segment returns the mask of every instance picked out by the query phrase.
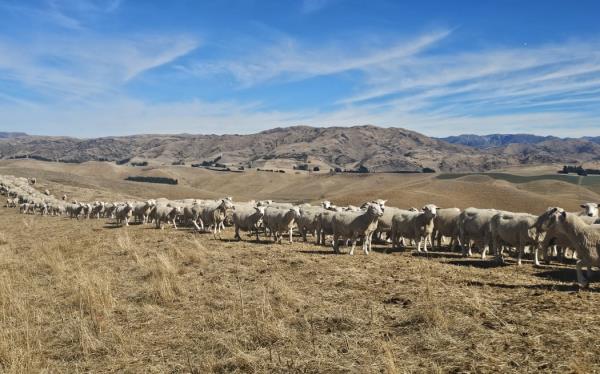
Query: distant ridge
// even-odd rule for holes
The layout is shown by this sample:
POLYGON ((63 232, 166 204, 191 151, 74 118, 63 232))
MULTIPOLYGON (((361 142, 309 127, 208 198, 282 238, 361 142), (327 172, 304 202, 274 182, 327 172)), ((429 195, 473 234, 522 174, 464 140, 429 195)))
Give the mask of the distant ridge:
POLYGON ((0 139, 11 138, 19 137, 28 136, 26 133, 22 132, 0 132, 0 139))
POLYGON ((39 160, 68 162, 103 161, 119 161, 124 163, 146 161, 150 164, 197 164, 209 161, 228 166, 261 167, 268 165, 285 168, 304 164, 324 170, 339 168, 354 170, 360 169, 377 172, 417 172, 426 168, 444 172, 483 171, 518 165, 551 164, 571 164, 585 162, 600 162, 600 137, 565 139, 524 134, 463 135, 439 139, 401 128, 385 128, 369 125, 349 127, 320 127, 298 126, 272 129, 249 135, 141 135, 84 139, 65 137, 33 136, 20 133, 2 133, 11 135, 0 136, 0 159, 31 157, 39 160))
POLYGON ((484 135, 464 134, 462 135, 445 137, 439 139, 453 144, 457 144, 479 148, 483 148, 500 147, 515 143, 522 144, 536 144, 550 140, 558 140, 559 138, 551 136, 540 136, 528 134, 496 134, 484 135))

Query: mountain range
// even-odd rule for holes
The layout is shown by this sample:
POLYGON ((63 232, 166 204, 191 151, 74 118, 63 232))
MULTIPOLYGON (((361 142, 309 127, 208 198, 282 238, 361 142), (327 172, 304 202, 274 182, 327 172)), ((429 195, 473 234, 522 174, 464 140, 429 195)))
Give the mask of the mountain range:
POLYGON ((294 165, 308 162, 325 167, 355 170, 361 166, 375 172, 421 171, 425 168, 446 172, 483 171, 518 165, 554 164, 558 163, 571 164, 600 161, 600 137, 569 139, 522 134, 464 135, 441 138, 432 138, 416 132, 400 128, 385 128, 367 125, 350 127, 318 127, 298 126, 273 129, 249 135, 140 135, 84 139, 68 137, 36 136, 19 133, 0 133, 0 159, 29 157, 49 161, 73 162, 106 161, 126 163, 133 160, 165 164, 188 164, 210 162, 233 166, 258 167, 277 162, 294 165))

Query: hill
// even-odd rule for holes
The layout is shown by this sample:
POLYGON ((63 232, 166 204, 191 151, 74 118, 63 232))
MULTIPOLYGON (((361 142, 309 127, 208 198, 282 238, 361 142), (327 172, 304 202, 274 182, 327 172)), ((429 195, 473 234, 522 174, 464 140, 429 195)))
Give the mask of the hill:
POLYGON ((476 138, 471 135, 442 139, 431 138, 416 132, 400 128, 384 128, 373 126, 335 127, 320 128, 303 126, 277 128, 250 135, 141 135, 84 139, 67 137, 23 136, 0 138, 0 157, 6 159, 27 157, 47 161, 58 161, 79 163, 89 161, 148 161, 152 164, 190 164, 208 161, 234 166, 286 168, 307 163, 325 170, 338 167, 351 170, 364 166, 370 171, 380 172, 421 171, 426 168, 447 172, 468 171, 483 171, 521 165, 588 162, 600 159, 600 145, 591 139, 562 139, 551 137, 538 137, 531 135, 493 135, 476 138))
POLYGON ((440 139, 449 143, 463 145, 478 148, 487 148, 507 146, 507 145, 516 143, 521 144, 536 144, 550 140, 556 140, 560 138, 549 136, 540 136, 528 134, 496 134, 484 135, 464 134, 462 135, 445 137, 440 139))

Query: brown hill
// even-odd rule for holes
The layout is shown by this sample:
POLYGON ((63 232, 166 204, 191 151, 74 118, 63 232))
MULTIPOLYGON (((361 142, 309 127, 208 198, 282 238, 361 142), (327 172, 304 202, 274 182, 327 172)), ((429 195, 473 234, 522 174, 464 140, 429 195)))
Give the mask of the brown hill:
POLYGON ((421 171, 424 167, 442 171, 482 171, 516 165, 573 162, 600 160, 600 145, 584 139, 553 139, 535 144, 509 144, 505 146, 485 149, 450 143, 401 128, 384 128, 369 126, 318 128, 304 126, 277 128, 251 135, 143 135, 81 139, 66 137, 24 136, 0 139, 0 157, 5 159, 27 157, 43 160, 68 162, 136 160, 145 160, 151 163, 168 164, 177 162, 194 163, 205 161, 215 161, 227 165, 260 167, 266 164, 277 162, 287 166, 307 163, 332 168, 356 169, 362 165, 372 171, 421 171))

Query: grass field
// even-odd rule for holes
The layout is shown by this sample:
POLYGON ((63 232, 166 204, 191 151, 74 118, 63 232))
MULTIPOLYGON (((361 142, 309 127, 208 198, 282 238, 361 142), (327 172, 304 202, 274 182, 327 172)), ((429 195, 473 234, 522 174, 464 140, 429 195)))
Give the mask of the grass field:
MULTIPOLYGON (((590 373, 600 369, 600 314, 595 312, 600 299, 600 284, 592 282, 590 291, 578 291, 573 285, 576 273, 572 265, 533 266, 529 260, 519 269, 511 260, 506 267, 444 251, 418 257, 410 251, 392 252, 378 245, 370 256, 333 255, 331 249, 310 243, 278 244, 232 241, 233 233, 228 229, 221 241, 183 229, 156 230, 146 225, 116 228, 103 220, 76 221, 64 218, 19 215, 14 209, 0 208, 0 372, 169 372, 180 373, 231 372, 569 372, 590 373)), ((160 197, 208 197, 231 195, 237 200, 268 197, 290 201, 318 201, 324 197, 340 203, 356 203, 368 198, 384 197, 397 206, 417 206, 428 201, 447 206, 492 206, 503 209, 537 211, 556 204, 574 210, 581 201, 598 201, 599 196, 588 187, 559 181, 538 180, 518 184, 486 176, 470 175, 447 181, 424 175, 312 176, 248 173, 237 175, 172 167, 142 171, 146 174, 179 178, 180 186, 164 186, 123 181, 130 169, 103 164, 63 165, 25 161, 0 162, 0 174, 38 176, 39 187, 82 200, 160 197)))

